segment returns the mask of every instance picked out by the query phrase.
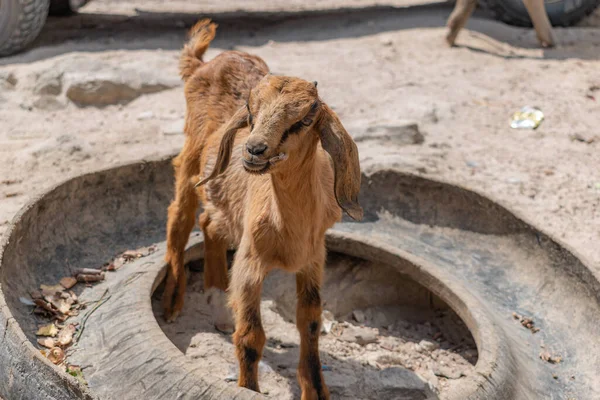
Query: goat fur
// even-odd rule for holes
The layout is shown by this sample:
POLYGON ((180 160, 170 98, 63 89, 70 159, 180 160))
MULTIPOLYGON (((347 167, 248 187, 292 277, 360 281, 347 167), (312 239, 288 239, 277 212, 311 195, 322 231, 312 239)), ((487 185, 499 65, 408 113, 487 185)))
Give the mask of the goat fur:
POLYGON ((240 367, 239 385, 259 392, 257 370, 266 338, 262 327, 260 315, 260 294, 263 280, 272 269, 278 268, 296 274, 298 303, 297 310, 297 325, 301 338, 298 378, 302 391, 302 399, 329 399, 329 393, 321 371, 318 348, 322 309, 320 291, 326 254, 324 232, 341 219, 342 209, 354 219, 361 220, 363 213, 357 199, 360 187, 360 170, 357 147, 336 115, 318 96, 316 83, 297 78, 271 75, 266 64, 258 57, 238 51, 227 51, 205 63, 202 57, 215 35, 217 25, 202 19, 192 28, 190 41, 183 49, 180 61, 180 72, 184 80, 187 106, 184 147, 173 163, 176 177, 175 198, 168 209, 167 250, 168 273, 163 300, 165 318, 171 322, 181 312, 186 285, 183 254, 194 221, 199 199, 204 209, 199 221, 205 237, 204 277, 206 290, 229 293, 229 303, 235 315, 234 343, 240 367), (226 251, 232 245, 236 250, 229 284, 226 251))

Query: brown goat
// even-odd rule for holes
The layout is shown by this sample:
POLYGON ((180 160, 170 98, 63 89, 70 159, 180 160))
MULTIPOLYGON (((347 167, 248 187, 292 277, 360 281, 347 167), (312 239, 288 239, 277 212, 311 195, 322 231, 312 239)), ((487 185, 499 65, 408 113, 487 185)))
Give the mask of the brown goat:
MULTIPOLYGON (((356 220, 362 219, 363 212, 357 201, 360 184, 360 170, 357 147, 333 111, 319 98, 316 84, 296 78, 271 75, 261 58, 237 51, 226 51, 205 64, 201 58, 215 34, 216 25, 202 19, 191 31, 191 38, 181 54, 180 68, 185 84, 187 110, 184 147, 174 162, 176 173, 176 196, 169 208, 166 260, 169 264, 164 299, 165 319, 173 321, 182 309, 186 282, 183 260, 183 252, 193 225, 199 198, 205 208, 199 219, 205 237, 205 288, 221 295, 229 289, 229 302, 235 314, 235 332, 233 337, 240 368, 239 385, 259 392, 258 366, 266 339, 261 321, 260 296, 263 281, 271 269, 279 268, 296 274, 297 294, 297 325, 301 339, 298 377, 303 399, 329 399, 329 393, 322 376, 318 347, 322 311, 320 291, 326 254, 325 231, 341 218, 342 209, 356 220), (230 245, 237 248, 228 285, 226 251, 230 245)), ((224 323, 227 310, 216 300, 216 325, 224 323)))

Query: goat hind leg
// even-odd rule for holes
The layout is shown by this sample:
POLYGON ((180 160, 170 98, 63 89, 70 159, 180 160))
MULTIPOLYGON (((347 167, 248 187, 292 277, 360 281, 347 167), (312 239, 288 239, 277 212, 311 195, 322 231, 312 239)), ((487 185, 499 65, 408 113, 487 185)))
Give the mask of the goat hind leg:
POLYGON ((302 400, 329 400, 329 392, 322 375, 319 353, 318 340, 320 336, 322 307, 320 293, 322 265, 309 273, 301 272, 296 275, 297 295, 297 327, 299 331, 301 340, 299 365, 297 375, 302 391, 302 400))
POLYGON ((198 170, 197 157, 184 157, 178 156, 174 161, 176 178, 175 199, 168 208, 167 237, 167 250, 165 258, 168 264, 167 278, 163 298, 164 317, 168 322, 172 322, 177 318, 183 307, 185 291, 187 282, 185 273, 184 258, 184 251, 195 222, 195 213, 198 206, 198 197, 190 180, 198 170), (183 165, 179 164, 180 159, 184 160, 183 165))
POLYGON ((466 24, 475 9, 477 4, 477 0, 457 0, 454 8, 447 22, 448 32, 446 36, 446 40, 449 45, 453 46, 460 31, 466 24))
POLYGON ((208 295, 208 301, 211 306, 214 326, 218 330, 224 333, 233 333, 233 324, 230 312, 227 303, 227 297, 226 293, 228 286, 227 252, 228 244, 227 240, 221 234, 215 221, 211 220, 210 215, 205 211, 200 217, 199 221, 204 234, 204 287, 205 291, 208 295))

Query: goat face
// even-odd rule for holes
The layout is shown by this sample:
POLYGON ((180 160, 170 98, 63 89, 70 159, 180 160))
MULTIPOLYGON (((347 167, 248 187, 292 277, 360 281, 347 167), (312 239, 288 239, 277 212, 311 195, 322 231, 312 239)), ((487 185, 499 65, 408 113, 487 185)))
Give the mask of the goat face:
POLYGON ((195 185, 203 185, 225 171, 229 163, 237 131, 242 128, 249 127, 250 133, 243 149, 243 165, 247 172, 254 174, 271 173, 285 165, 292 171, 300 167, 315 149, 320 139, 322 147, 331 156, 335 175, 335 196, 340 207, 355 220, 362 220, 363 211, 358 202, 361 178, 358 151, 356 145, 341 123, 337 116, 318 96, 316 83, 290 77, 267 75, 252 89, 246 106, 240 108, 231 118, 225 127, 214 168, 210 175, 195 185))
POLYGON ((314 146, 318 137, 309 133, 317 115, 319 107, 319 101, 315 83, 311 83, 297 78, 268 75, 251 91, 246 108, 248 115, 248 123, 250 130, 250 134, 243 150, 243 162, 245 170, 251 173, 265 173, 289 158, 299 161, 308 148, 314 146))

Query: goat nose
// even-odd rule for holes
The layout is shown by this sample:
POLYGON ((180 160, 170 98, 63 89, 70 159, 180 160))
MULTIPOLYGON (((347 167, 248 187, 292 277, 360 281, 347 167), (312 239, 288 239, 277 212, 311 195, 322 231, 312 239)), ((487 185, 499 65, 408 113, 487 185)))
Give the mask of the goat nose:
POLYGON ((263 143, 253 144, 247 143, 246 146, 247 151, 252 155, 256 155, 255 156, 263 154, 266 150, 268 146, 267 145, 263 143))

